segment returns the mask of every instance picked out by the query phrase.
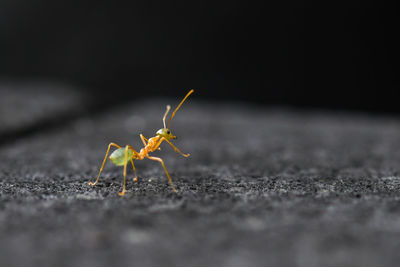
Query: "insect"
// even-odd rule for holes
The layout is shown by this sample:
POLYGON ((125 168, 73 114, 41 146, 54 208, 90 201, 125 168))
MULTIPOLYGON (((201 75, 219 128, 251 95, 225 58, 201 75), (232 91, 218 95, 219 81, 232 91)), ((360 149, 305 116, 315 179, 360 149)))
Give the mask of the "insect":
POLYGON ((163 118, 163 127, 157 131, 155 136, 148 139, 141 134, 139 134, 144 146, 139 152, 136 151, 129 145, 122 147, 114 143, 109 143, 106 154, 102 164, 97 178, 95 183, 89 182, 89 185, 94 186, 98 183, 100 176, 105 164, 111 147, 116 147, 117 149, 111 154, 109 158, 112 163, 118 166, 124 166, 123 177, 124 175, 123 184, 123 188, 119 195, 122 196, 126 193, 126 181, 127 165, 130 161, 135 175, 133 181, 137 183, 137 176, 133 160, 142 160, 146 158, 154 161, 158 161, 162 166, 175 193, 178 193, 165 166, 164 161, 160 158, 151 156, 148 154, 155 151, 159 148, 163 141, 167 142, 176 152, 185 157, 189 157, 191 155, 182 153, 178 148, 174 146, 170 140, 178 138, 173 135, 169 128, 172 119, 185 100, 195 91, 192 88, 187 94, 173 112, 166 126, 166 118, 171 108, 168 104, 163 118))

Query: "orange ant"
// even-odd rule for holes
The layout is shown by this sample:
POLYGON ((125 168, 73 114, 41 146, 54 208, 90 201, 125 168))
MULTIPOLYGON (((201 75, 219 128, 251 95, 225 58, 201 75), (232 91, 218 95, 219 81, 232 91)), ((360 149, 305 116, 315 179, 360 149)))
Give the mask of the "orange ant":
POLYGON ((126 178, 127 164, 129 160, 132 165, 135 176, 133 181, 137 182, 137 177, 135 167, 133 163, 133 159, 138 160, 142 160, 145 158, 156 161, 160 162, 175 193, 177 192, 164 163, 164 162, 161 158, 149 156, 149 152, 154 152, 156 149, 161 150, 159 147, 163 141, 166 141, 174 150, 180 154, 185 157, 189 157, 191 155, 182 153, 179 149, 172 144, 169 140, 178 138, 173 135, 169 129, 170 124, 172 119, 177 111, 181 106, 186 99, 194 92, 194 89, 190 90, 177 107, 172 114, 169 120, 167 126, 165 122, 168 113, 171 107, 167 105, 165 113, 163 117, 163 124, 164 128, 159 129, 156 133, 156 136, 146 139, 141 133, 140 136, 144 146, 140 151, 141 152, 136 152, 130 145, 126 145, 124 149, 118 145, 114 143, 110 143, 109 145, 99 173, 95 183, 89 182, 89 185, 93 186, 97 184, 106 161, 111 146, 119 148, 111 154, 109 158, 111 162, 118 166, 124 166, 124 170, 123 175, 124 175, 123 188, 119 195, 122 196, 125 194, 126 188, 126 178))

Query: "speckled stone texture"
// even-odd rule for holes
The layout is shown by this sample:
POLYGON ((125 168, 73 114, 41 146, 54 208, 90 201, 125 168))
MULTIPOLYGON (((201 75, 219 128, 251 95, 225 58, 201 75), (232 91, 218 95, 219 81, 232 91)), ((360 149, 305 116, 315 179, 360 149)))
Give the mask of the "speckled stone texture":
POLYGON ((176 153, 166 144, 162 144, 162 151, 153 153, 163 158, 180 194, 174 194, 159 163, 151 161, 136 161, 139 183, 133 183, 130 169, 126 196, 120 198, 117 193, 121 190, 122 168, 107 164, 99 184, 93 188, 88 185, 96 176, 108 144, 111 140, 121 145, 130 144, 139 150, 141 146, 140 133, 150 138, 163 125, 161 120, 166 104, 176 105, 179 99, 159 99, 133 103, 91 116, 84 116, 48 131, 38 131, 7 145, 0 146, 0 266, 230 266, 297 266, 301 267, 334 266, 398 266, 400 261, 400 119, 356 114, 259 108, 235 103, 210 103, 196 100, 197 91, 182 108, 172 122, 171 129, 178 138, 174 143, 184 152, 193 155, 187 159, 176 153))

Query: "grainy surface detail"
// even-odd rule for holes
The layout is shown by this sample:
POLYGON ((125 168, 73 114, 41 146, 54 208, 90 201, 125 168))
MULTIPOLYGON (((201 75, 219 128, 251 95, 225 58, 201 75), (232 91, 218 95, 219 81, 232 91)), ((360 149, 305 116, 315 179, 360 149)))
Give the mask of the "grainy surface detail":
POLYGON ((150 161, 141 161, 136 164, 139 182, 133 183, 130 169, 126 196, 118 197, 122 181, 122 168, 107 164, 98 186, 92 188, 87 183, 95 179, 108 144, 111 140, 121 145, 130 144, 139 150, 141 146, 139 134, 151 137, 162 125, 161 118, 166 104, 174 104, 178 101, 162 100, 134 103, 95 117, 83 117, 57 129, 26 137, 11 145, 3 145, 0 150, 0 266, 273 266, 398 266, 400 243, 400 122, 392 118, 372 117, 360 115, 272 110, 229 104, 218 105, 196 101, 194 96, 182 108, 172 122, 171 129, 178 138, 175 143, 182 151, 193 155, 186 160, 164 143, 162 151, 153 153, 163 157, 180 194, 174 194, 159 163, 150 161))

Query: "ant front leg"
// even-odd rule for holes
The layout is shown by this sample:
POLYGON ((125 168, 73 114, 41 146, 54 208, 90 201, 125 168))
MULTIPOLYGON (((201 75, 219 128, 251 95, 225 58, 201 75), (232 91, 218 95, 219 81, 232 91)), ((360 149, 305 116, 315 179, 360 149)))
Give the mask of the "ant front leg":
POLYGON ((149 141, 148 140, 146 137, 145 138, 143 134, 140 134, 140 137, 144 146, 147 146, 147 143, 145 143, 149 141))
POLYGON ((149 158, 151 160, 157 161, 161 163, 163 167, 169 181, 169 182, 171 185, 175 193, 177 193, 177 190, 175 188, 174 184, 173 184, 169 174, 164 163, 162 159, 157 157, 148 156, 147 158, 149 158))
POLYGON ((184 157, 188 157, 191 155, 189 154, 185 154, 182 152, 169 141, 168 139, 164 138, 165 141, 177 152, 184 157))
POLYGON ((107 159, 108 154, 111 147, 112 146, 119 148, 121 148, 120 146, 114 143, 110 143, 108 146, 108 148, 104 159, 101 167, 97 178, 95 182, 94 183, 90 182, 89 181, 89 185, 94 186, 98 183, 101 173, 104 167, 105 163, 107 159))

